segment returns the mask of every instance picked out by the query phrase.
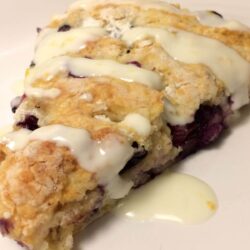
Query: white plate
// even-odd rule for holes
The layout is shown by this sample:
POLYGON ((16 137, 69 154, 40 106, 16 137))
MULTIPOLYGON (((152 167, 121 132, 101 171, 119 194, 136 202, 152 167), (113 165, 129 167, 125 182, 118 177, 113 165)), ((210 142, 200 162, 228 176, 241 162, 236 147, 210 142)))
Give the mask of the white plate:
MULTIPOLYGON (((193 226, 185 226, 169 222, 161 222, 141 223, 123 218, 116 218, 111 215, 105 217, 94 224, 83 234, 78 237, 77 250, 123 250, 127 249, 136 250, 140 249, 147 250, 233 250, 237 249, 244 250, 250 250, 250 166, 249 161, 250 157, 250 109, 245 109, 241 118, 232 133, 228 134, 220 144, 208 150, 204 150, 186 160, 179 165, 179 170, 196 176, 207 182, 216 192, 219 202, 219 210, 213 218, 204 224, 193 226)), ((53 14, 62 12, 72 0, 25 0, 19 1, 15 0, 1 1, 0 16, 0 101, 0 127, 11 123, 12 117, 9 106, 9 102, 15 95, 11 89, 12 84, 23 77, 25 67, 29 65, 32 55, 36 27, 45 24, 53 14)), ((180 4, 196 10, 207 9, 217 10, 226 17, 237 19, 250 25, 250 18, 249 14, 250 0, 211 0, 207 1, 195 0, 183 0, 180 4)), ((12 250, 19 249, 12 243, 0 238, 0 250, 12 250)))

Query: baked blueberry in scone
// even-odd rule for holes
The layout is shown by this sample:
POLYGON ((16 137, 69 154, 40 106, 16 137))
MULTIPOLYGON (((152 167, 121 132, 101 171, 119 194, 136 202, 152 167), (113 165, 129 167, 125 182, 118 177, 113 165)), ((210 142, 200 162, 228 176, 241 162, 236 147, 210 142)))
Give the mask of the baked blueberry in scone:
POLYGON ((155 0, 85 0, 74 3, 64 15, 55 17, 45 28, 39 30, 32 66, 26 71, 24 95, 15 99, 11 104, 15 119, 14 132, 6 135, 2 138, 0 146, 0 231, 15 240, 22 246, 32 250, 69 250, 73 248, 73 235, 92 221, 108 211, 133 188, 140 186, 159 174, 175 161, 181 159, 216 140, 227 126, 227 118, 237 110, 249 103, 250 67, 250 33, 247 27, 235 21, 224 20, 222 16, 210 11, 198 12, 191 12, 178 6, 155 0))

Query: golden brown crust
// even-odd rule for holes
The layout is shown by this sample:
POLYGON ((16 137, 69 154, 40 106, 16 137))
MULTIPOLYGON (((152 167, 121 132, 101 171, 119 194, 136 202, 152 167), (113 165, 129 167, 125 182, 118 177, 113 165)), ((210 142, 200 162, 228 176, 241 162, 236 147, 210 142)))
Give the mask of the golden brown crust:
MULTIPOLYGON (((18 239, 27 245, 38 246, 48 233, 52 223, 54 214, 59 208, 71 203, 80 201, 89 191, 95 189, 97 185, 94 175, 81 168, 71 154, 68 149, 55 146, 55 143, 35 141, 29 143, 24 149, 16 152, 17 153, 9 152, 5 161, 2 162, 0 176, 1 196, 0 211, 1 215, 6 215, 12 226, 10 233, 13 238, 18 239)), ((65 213, 63 217, 68 217, 65 213)))

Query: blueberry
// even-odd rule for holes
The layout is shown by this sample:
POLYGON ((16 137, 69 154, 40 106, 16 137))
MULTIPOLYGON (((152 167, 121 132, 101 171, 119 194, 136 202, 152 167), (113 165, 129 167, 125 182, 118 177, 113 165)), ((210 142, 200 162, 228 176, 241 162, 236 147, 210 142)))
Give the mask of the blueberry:
POLYGON ((70 30, 71 28, 71 26, 67 24, 65 24, 63 25, 58 28, 58 32, 65 32, 70 30))
POLYGON ((181 147, 183 150, 180 157, 183 158, 196 151, 208 145, 217 139, 221 133, 226 127, 224 122, 226 117, 229 113, 226 114, 220 106, 215 106, 201 105, 198 111, 196 112, 194 122, 181 126, 177 125, 175 126, 169 125, 171 130, 173 146, 177 147, 181 147))
POLYGON ((137 61, 131 61, 127 63, 130 64, 137 66, 137 67, 141 68, 143 66, 137 61))
POLYGON ((42 28, 38 27, 36 29, 37 33, 40 33, 42 30, 42 28))
POLYGON ((211 10, 210 12, 214 14, 223 19, 223 15, 215 11, 211 10))
POLYGON ((32 131, 37 129, 38 127, 39 129, 38 122, 38 118, 33 115, 26 115, 24 120, 20 122, 19 121, 16 125, 20 127, 28 129, 32 131))
POLYGON ((13 227, 13 226, 10 220, 4 219, 0 219, 0 231, 2 235, 6 235, 10 233, 10 231, 13 227))
POLYGON ((209 145, 212 142, 217 139, 217 138, 220 134, 224 128, 224 125, 223 125, 219 123, 217 124, 216 124, 209 126, 209 128, 205 131, 206 132, 202 134, 201 140, 201 144, 205 146, 205 145, 209 145))
POLYGON ((37 66, 36 65, 34 61, 31 61, 30 66, 30 68, 37 66))
POLYGON ((74 73, 69 72, 68 77, 77 78, 87 78, 84 76, 79 76, 72 74, 74 73))
POLYGON ((139 148, 139 144, 135 141, 132 143, 132 147, 135 148, 139 148))
POLYGON ((15 97, 11 102, 11 109, 13 113, 15 113, 17 109, 26 97, 25 93, 24 95, 15 97))

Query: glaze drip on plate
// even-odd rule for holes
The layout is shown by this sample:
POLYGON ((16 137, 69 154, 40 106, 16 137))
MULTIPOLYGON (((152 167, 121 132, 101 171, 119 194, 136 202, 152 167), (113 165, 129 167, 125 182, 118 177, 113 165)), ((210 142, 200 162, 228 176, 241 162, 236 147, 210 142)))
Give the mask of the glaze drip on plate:
POLYGON ((183 224, 198 224, 207 220, 215 214, 218 204, 216 196, 212 189, 204 182, 192 176, 184 174, 171 172, 173 173, 165 173, 148 184, 134 191, 118 205, 115 211, 115 214, 128 217, 135 220, 144 221, 164 220, 171 221, 183 224))

